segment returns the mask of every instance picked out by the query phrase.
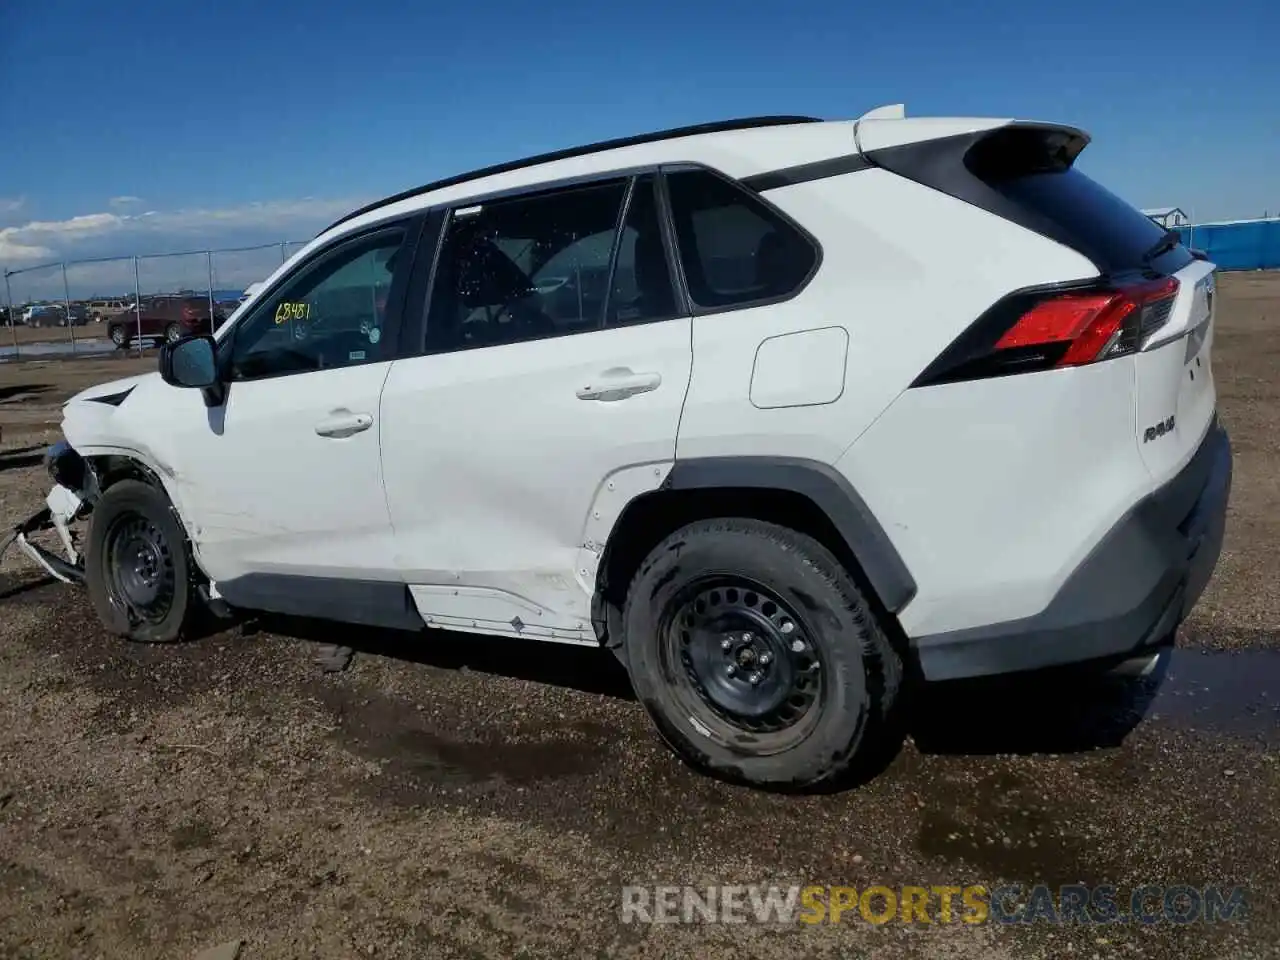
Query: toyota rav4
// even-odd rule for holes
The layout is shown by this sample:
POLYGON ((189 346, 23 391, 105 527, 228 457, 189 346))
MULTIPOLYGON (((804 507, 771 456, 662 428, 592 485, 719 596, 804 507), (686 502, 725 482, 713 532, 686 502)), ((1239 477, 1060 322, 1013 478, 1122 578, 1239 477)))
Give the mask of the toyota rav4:
POLYGON ((868 757, 918 675, 928 680, 1008 674, 1072 662, 1106 666, 1161 650, 1198 598, 1218 559, 1231 476, 1230 445, 1214 414, 1214 267, 1076 168, 1089 137, 1071 126, 997 119, 911 119, 895 106, 843 123, 777 116, 683 128, 544 155, 428 184, 361 209, 326 229, 271 276, 219 331, 165 345, 158 372, 89 389, 67 403, 45 520, 60 530, 69 559, 38 553, 59 576, 84 579, 97 614, 112 631, 137 641, 174 641, 202 611, 260 610, 419 631, 423 643, 464 642, 459 633, 607 647, 618 655, 663 738, 689 762, 726 778, 784 788, 828 782, 868 757), (83 545, 68 525, 89 518, 83 545))

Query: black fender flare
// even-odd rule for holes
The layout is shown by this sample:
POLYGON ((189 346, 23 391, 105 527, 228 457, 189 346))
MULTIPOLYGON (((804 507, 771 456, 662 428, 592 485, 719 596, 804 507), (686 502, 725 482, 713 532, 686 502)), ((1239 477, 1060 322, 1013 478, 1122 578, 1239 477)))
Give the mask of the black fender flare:
POLYGON ((916 594, 917 586, 905 564, 880 523, 851 483, 834 468, 822 462, 807 459, 765 456, 728 456, 676 460, 662 487, 673 491, 713 488, 755 488, 787 491, 807 498, 825 514, 859 563, 871 587, 887 611, 892 614, 898 614, 916 594))

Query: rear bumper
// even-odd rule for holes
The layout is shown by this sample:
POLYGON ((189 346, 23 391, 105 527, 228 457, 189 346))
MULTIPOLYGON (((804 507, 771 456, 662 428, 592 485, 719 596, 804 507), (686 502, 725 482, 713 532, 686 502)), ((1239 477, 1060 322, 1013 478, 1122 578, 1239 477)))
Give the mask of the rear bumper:
POLYGON ((1220 553, 1232 476, 1232 457, 1228 435, 1215 419, 1194 457, 1175 478, 1135 506, 1093 549, 1042 613, 1020 620, 921 637, 913 641, 926 680, 945 680, 1010 673, 1093 660, 1124 659, 1165 644, 1198 599, 1210 579, 1220 553))

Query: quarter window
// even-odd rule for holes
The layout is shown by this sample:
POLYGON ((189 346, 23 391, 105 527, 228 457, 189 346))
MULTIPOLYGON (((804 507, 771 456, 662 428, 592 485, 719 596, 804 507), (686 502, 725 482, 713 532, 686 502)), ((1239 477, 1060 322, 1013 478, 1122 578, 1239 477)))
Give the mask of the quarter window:
POLYGON ((397 227, 355 240, 306 267, 277 293, 262 303, 232 333, 230 372, 232 380, 245 380, 376 362, 392 356, 392 347, 384 336, 390 290, 406 233, 397 227))
POLYGON ((782 298, 794 292, 806 281, 818 258, 814 244, 788 221, 750 193, 715 174, 700 170, 684 170, 667 174, 668 189, 682 265, 692 300, 702 308, 726 308, 782 298))

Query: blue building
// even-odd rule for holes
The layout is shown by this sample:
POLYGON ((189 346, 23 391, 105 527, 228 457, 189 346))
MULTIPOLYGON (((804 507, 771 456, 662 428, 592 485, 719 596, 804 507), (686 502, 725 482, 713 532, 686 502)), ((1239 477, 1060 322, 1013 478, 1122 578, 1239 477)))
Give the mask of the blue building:
POLYGON ((1208 258, 1222 270, 1252 270, 1280 268, 1280 217, 1262 219, 1233 221, 1175 226, 1185 245, 1204 251, 1208 258))

